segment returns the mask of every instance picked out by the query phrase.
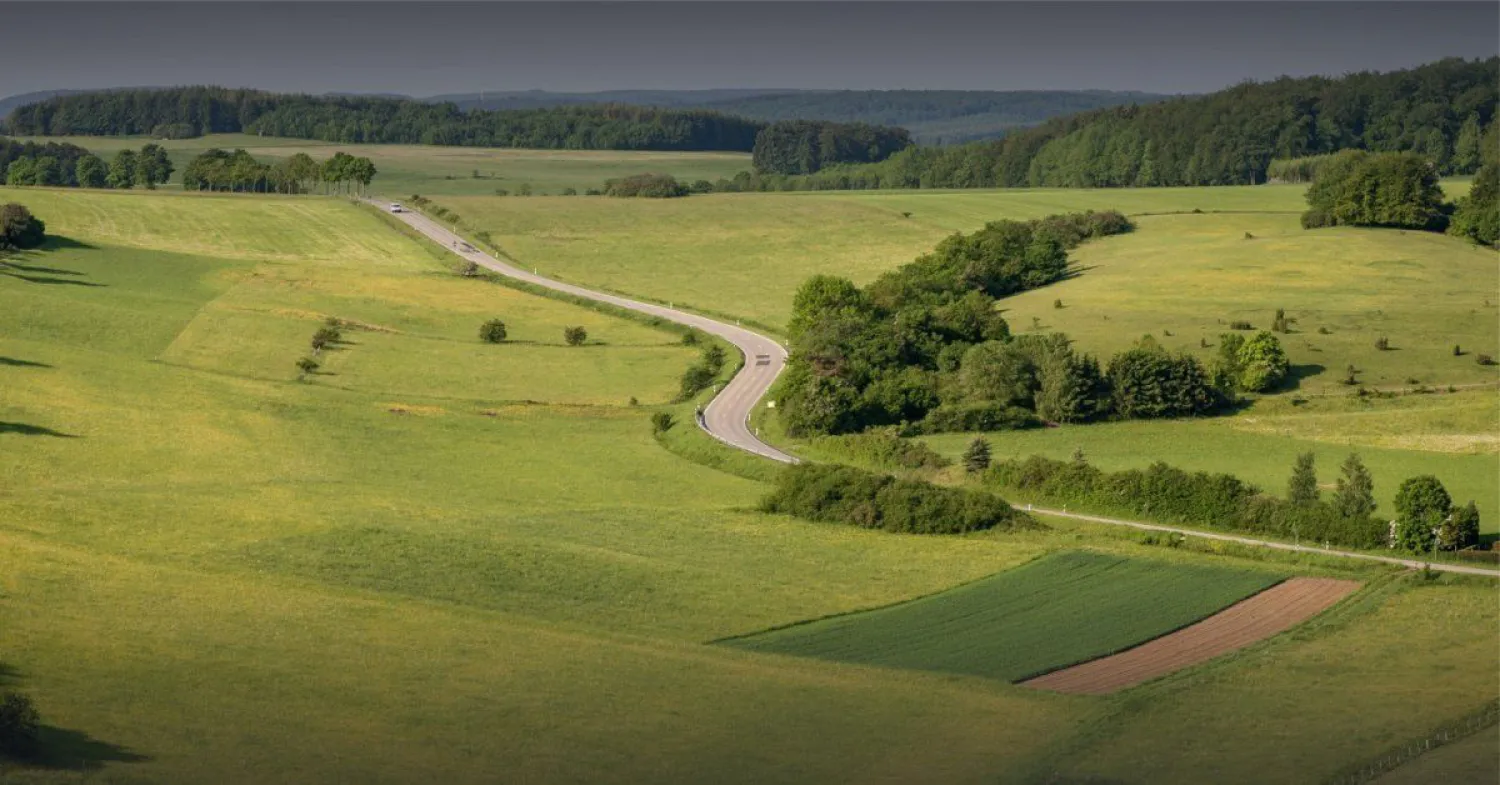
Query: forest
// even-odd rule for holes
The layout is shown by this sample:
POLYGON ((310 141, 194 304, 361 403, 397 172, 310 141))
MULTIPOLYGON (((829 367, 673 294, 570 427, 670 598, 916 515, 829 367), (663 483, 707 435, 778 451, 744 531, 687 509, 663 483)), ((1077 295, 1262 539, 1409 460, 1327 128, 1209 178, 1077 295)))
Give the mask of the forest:
POLYGON ((753 164, 758 172, 777 174, 811 174, 826 166, 844 163, 871 163, 880 161, 912 145, 909 133, 905 129, 874 126, 857 123, 847 124, 801 120, 774 122, 757 135, 753 151, 753 164))
POLYGON ((1283 78, 1268 82, 1247 82, 1213 94, 1179 98, 1142 106, 1119 106, 1058 118, 998 140, 943 147, 911 147, 877 164, 834 166, 808 176, 756 179, 745 190, 798 190, 892 188, 1197 186, 1255 184, 1268 181, 1273 161, 1309 157, 1352 148, 1377 152, 1412 152, 1431 162, 1441 174, 1472 174, 1479 168, 1482 150, 1500 144, 1496 120, 1500 58, 1469 60, 1452 58, 1407 70, 1328 77, 1283 78))
POLYGON ((497 111, 462 111, 455 105, 376 97, 285 95, 251 90, 201 86, 163 89, 117 90, 57 96, 15 109, 5 122, 14 135, 152 135, 162 139, 217 133, 244 133, 348 143, 393 143, 550 149, 691 150, 750 151, 764 123, 707 111, 662 109, 613 105, 497 111))

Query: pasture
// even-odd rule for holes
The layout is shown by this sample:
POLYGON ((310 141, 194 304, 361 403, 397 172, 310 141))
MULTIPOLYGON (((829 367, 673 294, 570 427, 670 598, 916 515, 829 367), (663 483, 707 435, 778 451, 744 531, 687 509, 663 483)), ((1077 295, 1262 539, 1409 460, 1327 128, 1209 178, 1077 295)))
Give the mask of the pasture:
POLYGON ((215 134, 193 139, 155 140, 144 137, 31 137, 35 141, 69 141, 107 158, 122 148, 137 148, 152 141, 165 147, 178 172, 166 188, 180 188, 180 172, 193 157, 210 148, 243 148, 262 161, 274 161, 305 153, 320 161, 340 151, 372 159, 378 171, 373 190, 395 199, 413 194, 494 195, 501 189, 515 195, 526 185, 537 195, 555 195, 570 187, 580 193, 600 186, 608 179, 649 172, 665 172, 687 182, 702 179, 712 181, 751 169, 749 154, 726 152, 682 152, 566 150, 544 150, 406 145, 349 144, 237 134, 215 134))
MULTIPOLYGON (((777 782, 989 782, 1064 769, 1136 781, 1141 740, 1162 731, 1191 754, 1241 762, 1272 749, 1289 760, 1347 765, 1494 697, 1493 583, 1387 579, 1385 569, 1168 551, 1095 527, 1058 522, 1048 531, 947 538, 892 535, 753 513, 766 486, 683 459, 653 438, 648 420, 696 354, 646 326, 452 274, 449 259, 393 230, 378 215, 334 199, 0 189, 0 200, 28 203, 58 240, 0 264, 0 629, 0 684, 32 694, 46 724, 50 768, 0 769, 0 779, 46 782, 490 782, 500 773, 524 781, 777 782), (1228 659, 1111 699, 1051 695, 987 679, 763 655, 705 642, 936 594, 1065 549, 1084 547, 1114 556, 1173 563, 1174 569, 1291 574, 1345 569, 1388 585, 1387 593, 1228 659), (297 382, 293 362, 329 315, 354 323, 310 380, 297 382), (481 346, 474 331, 489 316, 506 319, 514 342, 481 346), (557 346, 561 325, 587 324, 591 346, 557 346), (1329 694, 1310 712, 1296 697, 1320 690, 1329 694), (1418 674, 1393 691, 1390 673, 1418 674)), ((1158 761, 1151 782, 1197 782, 1196 771, 1158 761)))
POLYGON ((1214 565, 1169 564, 1077 551, 1065 551, 942 593, 886 608, 811 622, 723 642, 737 648, 858 664, 945 672, 1017 681, 1117 652, 1198 621, 1283 579, 1286 575, 1260 569, 1232 569, 1214 565))

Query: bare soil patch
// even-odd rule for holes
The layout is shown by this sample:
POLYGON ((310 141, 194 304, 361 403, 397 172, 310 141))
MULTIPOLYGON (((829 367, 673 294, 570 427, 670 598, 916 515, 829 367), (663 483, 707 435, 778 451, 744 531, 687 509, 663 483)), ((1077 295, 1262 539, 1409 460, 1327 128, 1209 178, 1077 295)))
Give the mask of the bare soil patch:
POLYGON ((1320 578, 1293 578, 1240 602, 1200 622, 1123 652, 1043 675, 1022 683, 1027 686, 1059 692, 1078 694, 1108 694, 1182 669, 1239 649, 1279 633, 1322 612, 1359 587, 1356 581, 1320 578))

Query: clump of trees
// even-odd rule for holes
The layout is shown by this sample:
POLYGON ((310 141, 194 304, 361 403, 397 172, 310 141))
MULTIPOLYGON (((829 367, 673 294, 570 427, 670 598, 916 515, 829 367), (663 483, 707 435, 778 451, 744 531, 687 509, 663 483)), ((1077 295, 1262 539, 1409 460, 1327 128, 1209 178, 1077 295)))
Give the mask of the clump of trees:
POLYGON ((1316 178, 1306 195, 1309 208, 1302 216, 1303 228, 1314 228, 1339 225, 1406 228, 1424 230, 1443 230, 1447 224, 1447 216, 1438 184, 1436 167, 1428 160, 1414 153, 1369 153, 1359 150, 1349 150, 1334 155, 1320 167, 1316 178))
POLYGON ((309 192, 321 185, 324 193, 363 193, 377 174, 377 169, 370 159, 339 152, 320 164, 303 152, 277 163, 262 163, 241 148, 230 152, 213 147, 195 158, 183 170, 183 186, 188 190, 297 194, 309 192))
MULTIPOLYGON (((1457 201, 1449 226, 1450 233, 1484 245, 1494 246, 1500 243, 1500 161, 1493 161, 1484 165, 1474 179, 1469 194, 1457 201)), ((1496 155, 1500 158, 1500 138, 1495 143, 1496 155)))
POLYGON ((26 206, 16 203, 7 203, 0 207, 0 251, 17 249, 24 250, 38 247, 45 241, 45 223, 31 213, 26 206))
POLYGON ((1079 421, 1098 416, 1106 393, 1098 362, 1073 352, 1064 336, 1014 336, 996 308, 996 298, 1059 281, 1069 273, 1067 251, 1087 239, 1128 231, 1132 224, 1117 212, 1054 216, 1030 222, 996 221, 969 235, 956 234, 942 241, 935 250, 861 288, 846 279, 820 275, 807 279, 797 292, 788 331, 792 349, 788 368, 777 383, 778 412, 792 435, 853 433, 874 426, 903 424, 921 431, 1038 425, 1037 410, 1061 421, 1079 421))
POLYGON ((0 180, 11 186, 38 186, 130 189, 137 186, 153 189, 159 184, 167 182, 174 170, 165 150, 157 144, 147 144, 139 150, 122 149, 108 163, 83 148, 70 144, 48 143, 44 145, 30 142, 22 143, 0 137, 0 180))
POLYGON ((1018 529, 1038 526, 1035 521, 993 494, 966 489, 943 487, 916 480, 908 480, 834 464, 799 464, 783 470, 770 494, 762 501, 761 508, 766 512, 788 514, 814 521, 836 523, 895 532, 926 534, 955 534, 992 529, 1018 529))
POLYGON ((1290 363, 1278 339, 1271 332, 1261 331, 1247 339, 1239 333, 1226 333, 1219 336, 1218 351, 1212 370, 1215 386, 1223 392, 1232 393, 1237 391, 1262 392, 1273 390, 1285 382, 1290 372, 1290 363))
POLYGON ((616 197, 673 198, 689 195, 689 188, 669 174, 651 174, 647 173, 607 180, 604 189, 605 195, 616 197))
POLYGON ((773 123, 756 135, 752 161, 757 172, 787 175, 811 174, 827 166, 846 163, 871 163, 883 160, 895 153, 912 145, 910 134, 905 128, 876 126, 859 123, 840 123, 806 120, 786 120, 773 123))
POLYGON ((1477 544, 1480 530, 1480 519, 1477 507, 1473 501, 1462 507, 1455 506, 1448 492, 1437 478, 1431 475, 1423 475, 1406 479, 1399 488, 1394 502, 1397 514, 1391 534, 1391 546, 1419 553, 1435 549, 1446 550, 1460 550, 1477 544))

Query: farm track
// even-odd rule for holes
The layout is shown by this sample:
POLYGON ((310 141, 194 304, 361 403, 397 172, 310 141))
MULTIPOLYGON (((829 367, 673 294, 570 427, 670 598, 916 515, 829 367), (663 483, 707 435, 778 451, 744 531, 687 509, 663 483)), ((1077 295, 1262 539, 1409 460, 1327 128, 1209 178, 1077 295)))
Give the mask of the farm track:
POLYGON ((1321 578, 1294 578, 1244 600, 1200 622, 1123 652, 1050 673, 1021 683, 1025 686, 1063 693, 1095 695, 1108 694, 1232 652, 1280 633, 1322 612, 1359 587, 1356 581, 1321 578))

